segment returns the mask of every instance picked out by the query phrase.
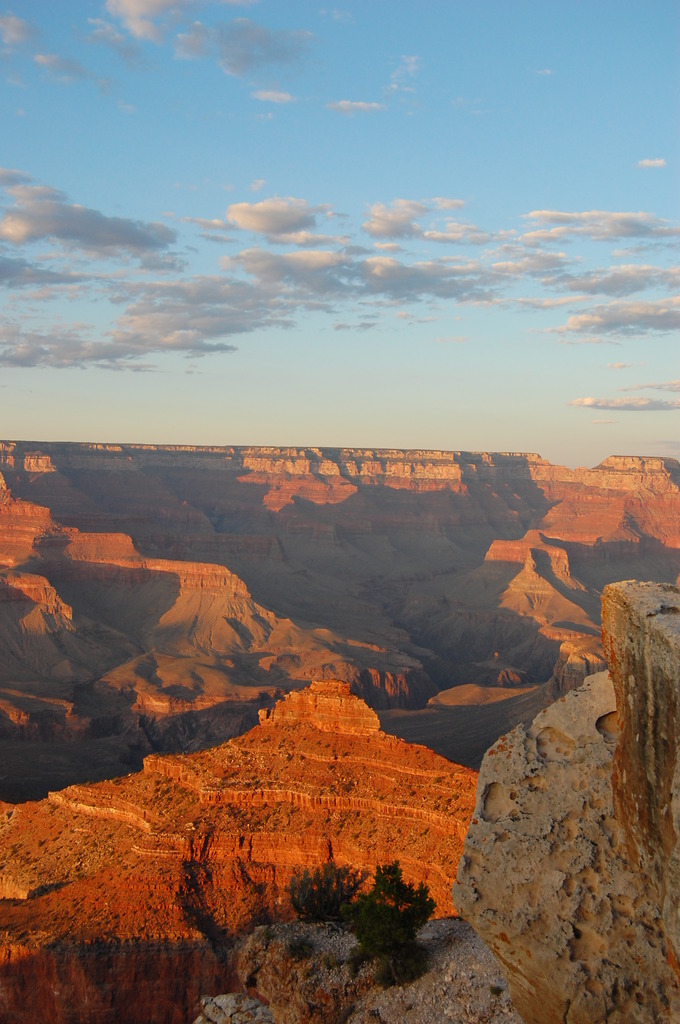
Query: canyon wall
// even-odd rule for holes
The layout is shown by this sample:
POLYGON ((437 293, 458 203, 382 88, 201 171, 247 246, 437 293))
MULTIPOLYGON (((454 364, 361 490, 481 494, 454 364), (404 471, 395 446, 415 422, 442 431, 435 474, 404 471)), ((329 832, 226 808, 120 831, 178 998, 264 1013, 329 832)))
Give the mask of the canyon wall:
POLYGON ((257 727, 221 746, 188 755, 149 755, 142 772, 106 782, 70 786, 39 802, 0 806, 0 1013, 21 1024, 42 1013, 63 1022, 106 1019, 102 1007, 122 1024, 174 1024, 196 1016, 198 995, 228 990, 230 949, 235 937, 257 924, 291 917, 286 885, 293 870, 333 861, 372 872, 378 864, 400 859, 406 880, 428 884, 441 917, 453 912, 451 887, 474 802, 476 773, 381 732, 375 714, 340 681, 323 681, 290 696, 257 727), (171 1000, 154 990, 167 985, 161 972, 153 983, 153 965, 162 963, 172 976, 171 1000), (25 999, 24 976, 35 985, 30 1000, 25 999), (136 978, 139 990, 134 1003, 128 1000, 136 978), (119 986, 110 988, 113 971, 120 972, 119 986))
POLYGON ((458 907, 502 961, 515 1005, 528 1024, 592 1024, 596 1022, 671 1024, 680 1018, 677 959, 678 945, 677 703, 680 680, 680 591, 672 586, 626 582, 606 587, 603 598, 603 639, 611 674, 600 673, 541 713, 529 728, 519 727, 489 749, 481 769, 474 817, 466 842, 453 895, 458 907))
POLYGON ((411 728, 445 755, 478 766, 482 753, 501 731, 498 716, 480 713, 470 726, 431 699, 457 686, 505 691, 505 725, 524 720, 526 707, 513 699, 512 688, 536 687, 533 711, 605 664, 600 641, 600 594, 606 583, 635 576, 673 583, 680 573, 680 467, 674 459, 613 457, 592 469, 553 466, 536 454, 304 448, 68 444, 0 441, 0 736, 0 798, 15 800, 44 796, 52 776, 61 786, 89 779, 87 764, 106 778, 139 766, 150 751, 192 750, 223 740, 255 721, 258 710, 315 679, 342 678, 382 716, 383 726, 409 736, 411 728))

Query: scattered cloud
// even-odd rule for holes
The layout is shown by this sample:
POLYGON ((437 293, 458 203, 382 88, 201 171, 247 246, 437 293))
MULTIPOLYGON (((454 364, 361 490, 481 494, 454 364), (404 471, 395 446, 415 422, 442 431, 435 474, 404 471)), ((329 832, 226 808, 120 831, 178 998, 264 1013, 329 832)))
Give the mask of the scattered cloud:
POLYGON ((595 210, 580 212, 569 212, 545 210, 535 210, 524 216, 538 225, 545 225, 522 235, 521 240, 527 244, 559 240, 569 236, 585 236, 595 240, 609 240, 621 238, 641 238, 646 239, 680 237, 680 227, 673 226, 666 221, 645 212, 616 212, 595 210))
POLYGON ((395 92, 415 92, 411 82, 415 77, 419 69, 419 57, 415 55, 403 55, 400 64, 392 73, 390 77, 390 89, 395 92))
POLYGON ((638 167, 643 168, 662 168, 666 166, 666 160, 663 158, 647 158, 638 161, 638 167))
POLYGON ((30 264, 26 260, 19 258, 12 258, 0 255, 0 286, 6 286, 14 288, 39 284, 55 284, 74 283, 80 279, 78 275, 70 272, 62 273, 46 268, 30 264))
POLYGON ((625 369, 632 368, 633 364, 621 362, 611 362, 606 365, 608 369, 620 370, 625 369))
POLYGON ((606 306, 595 307, 591 311, 569 317, 566 324, 552 330, 559 334, 578 333, 591 334, 636 335, 652 333, 668 333, 680 330, 680 296, 668 299, 648 302, 613 302, 606 306))
POLYGON ((452 244, 487 244, 493 237, 488 233, 483 231, 471 224, 449 221, 443 230, 428 230, 423 232, 423 238, 434 242, 452 244))
POLYGON ((383 104, 376 102, 341 100, 326 104, 327 109, 335 111, 345 115, 350 115, 356 113, 370 113, 385 109, 383 104))
POLYGON ((254 73, 271 66, 288 66, 296 64, 305 57, 313 38, 312 33, 301 30, 271 30, 246 18, 239 18, 227 23, 209 27, 198 21, 194 22, 189 31, 178 35, 176 41, 176 53, 179 58, 190 59, 214 55, 225 73, 238 77, 254 73))
POLYGON ((514 298, 512 301, 521 306, 536 309, 546 310, 560 307, 566 305, 573 305, 583 301, 587 301, 589 297, 582 295, 572 295, 564 297, 547 298, 531 297, 514 298))
MULTIPOLYGON (((39 240, 50 239, 99 257, 124 254, 142 257, 146 254, 164 251, 175 241, 176 234, 162 223, 138 221, 126 218, 108 216, 96 210, 68 202, 65 194, 51 187, 26 183, 29 176, 22 176, 17 183, 0 182, 14 201, 14 205, 0 219, 0 240, 15 246, 22 246, 39 240)), ((4 171, 11 182, 22 172, 4 171)))
POLYGON ((461 344, 465 343, 469 341, 469 337, 464 335, 457 335, 453 336, 444 337, 440 336, 435 339, 438 344, 461 344))
POLYGON ((565 288, 582 293, 624 296, 651 288, 661 288, 670 289, 674 292, 680 291, 680 267, 676 267, 664 269, 650 265, 623 264, 606 270, 598 269, 580 274, 565 273, 547 279, 544 283, 559 289, 565 288))
POLYGON ((569 404, 572 406, 607 410, 626 411, 666 411, 680 409, 680 400, 663 400, 644 398, 615 398, 611 399, 603 398, 584 397, 572 400, 569 404))
POLYGON ((249 186, 251 192, 258 192, 262 189, 266 182, 266 179, 255 179, 249 186))
MULTIPOLYGON (((69 83, 78 80, 88 80, 96 78, 78 60, 53 54, 45 54, 39 53, 34 55, 34 62, 40 67, 45 69, 55 81, 69 83)), ((98 79, 102 84, 105 79, 98 79)))
POLYGON ((456 198, 434 197, 431 201, 435 208, 443 210, 458 209, 464 207, 464 200, 456 198))
POLYGON ((643 390, 648 389, 675 392, 680 392, 680 380, 674 380, 660 383, 652 383, 632 385, 619 389, 625 391, 643 390))
POLYGON ((281 91, 269 90, 259 90, 252 93, 253 98, 257 99, 263 102, 268 102, 278 104, 285 104, 293 102, 294 98, 290 93, 281 91))
POLYGON ((145 62, 138 46, 122 34, 112 25, 102 19, 91 18, 88 22, 92 27, 86 38, 88 42, 106 46, 114 51, 121 60, 131 69, 139 69, 145 66, 145 62))
POLYGON ((33 179, 28 174, 16 169, 4 168, 0 168, 0 187, 6 188, 11 186, 30 183, 33 179))
MULTIPOLYGON (((181 11, 195 7, 195 0, 106 0, 106 8, 110 14, 119 19, 130 33, 137 38, 157 42, 161 40, 163 33, 157 22, 167 15, 177 16, 181 11)), ((258 0, 221 0, 222 3, 237 6, 246 7, 258 2, 258 0)))
POLYGON ((403 199, 395 199, 389 207, 382 203, 375 203, 369 209, 368 218, 362 225, 362 229, 373 237, 403 238, 408 237, 420 236, 422 230, 413 218, 426 214, 428 207, 421 202, 403 199))
POLYGON ((30 23, 10 13, 4 15, 0 15, 0 38, 5 46, 11 49, 19 46, 35 37, 37 33, 35 27, 30 23))
POLYGON ((349 12, 338 9, 328 9, 322 8, 319 12, 321 16, 329 17, 336 22, 350 24, 354 24, 354 16, 349 12))
POLYGON ((328 207, 310 207, 305 200, 292 197, 281 197, 261 201, 257 203, 242 202, 230 205, 226 211, 228 220, 234 227, 264 235, 271 241, 301 245, 322 244, 329 240, 327 236, 314 235, 313 230, 316 226, 318 214, 328 214, 328 207))
POLYGON ((554 72, 551 69, 547 68, 543 68, 545 69, 540 69, 535 72, 539 75, 548 77, 553 75, 554 72))

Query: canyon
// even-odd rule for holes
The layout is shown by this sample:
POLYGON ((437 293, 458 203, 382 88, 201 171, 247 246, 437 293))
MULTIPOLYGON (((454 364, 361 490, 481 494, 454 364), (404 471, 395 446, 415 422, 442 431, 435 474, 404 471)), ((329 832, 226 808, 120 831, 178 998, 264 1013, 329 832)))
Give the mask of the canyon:
POLYGON ((141 772, 113 780, 67 787, 38 802, 0 805, 0 1017, 19 1023, 35 1019, 35 1012, 59 1023, 111 1020, 136 1024, 141 1020, 166 1024, 194 1019, 201 995, 228 990, 232 979, 231 952, 235 938, 256 924, 292 917, 286 886, 293 870, 333 861, 372 872, 378 864, 399 858, 406 880, 427 882, 440 916, 452 915, 451 888, 475 800, 477 773, 381 731, 377 715, 341 681, 318 681, 261 711, 261 724, 217 747, 187 755, 148 755, 141 772))
POLYGON ((593 469, 567 469, 530 454, 349 449, 116 445, 0 441, 0 799, 31 800, 71 783, 108 778, 139 768, 148 753, 190 751, 223 741, 256 724, 258 710, 315 679, 342 678, 377 711, 384 729, 456 760, 477 768, 490 742, 605 665, 599 634, 599 600, 605 584, 625 577, 675 582, 680 570, 680 464, 671 458, 610 457, 593 469))

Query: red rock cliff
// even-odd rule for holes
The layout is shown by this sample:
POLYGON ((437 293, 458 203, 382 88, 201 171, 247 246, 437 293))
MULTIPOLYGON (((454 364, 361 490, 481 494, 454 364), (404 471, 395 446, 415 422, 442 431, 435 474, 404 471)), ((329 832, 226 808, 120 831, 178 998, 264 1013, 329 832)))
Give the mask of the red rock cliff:
POLYGON ((99 1009, 103 999, 120 1022, 175 1022, 165 997, 156 999, 151 966, 160 956, 176 980, 190 961, 194 966, 181 996, 173 989, 179 1013, 188 1014, 206 987, 225 990, 229 939, 251 924, 290 915, 285 892, 292 869, 328 861, 368 868, 399 858, 407 879, 427 882, 442 914, 451 913, 450 889, 471 812, 476 775, 428 751, 380 733, 373 713, 340 682, 330 681, 289 697, 262 725, 220 747, 187 756, 151 756, 146 759, 143 772, 110 782, 70 787, 39 803, 0 808, 0 973, 5 1010, 16 1022, 30 1021, 42 1005, 57 1020, 73 1020, 55 992, 96 1008, 88 1019, 95 1022, 107 1019, 99 1009), (141 974, 134 1007, 126 1001, 132 975, 141 974), (36 988, 28 1007, 20 978, 30 975, 36 988), (120 987, 101 993, 113 969, 121 972, 120 987), (76 974, 78 986, 55 983, 76 974))

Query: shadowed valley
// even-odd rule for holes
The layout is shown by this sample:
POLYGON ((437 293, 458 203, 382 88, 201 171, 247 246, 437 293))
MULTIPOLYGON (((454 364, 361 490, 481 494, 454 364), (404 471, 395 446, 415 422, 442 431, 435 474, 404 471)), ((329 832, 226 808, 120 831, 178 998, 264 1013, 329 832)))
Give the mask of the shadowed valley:
POLYGON ((382 727, 474 767, 495 737, 604 665, 599 636, 599 595, 609 581, 634 577, 674 582, 680 571, 680 466, 674 459, 610 458, 593 470, 553 466, 536 455, 336 449, 196 448, 5 442, 0 445, 0 777, 0 796, 11 801, 35 798, 74 782, 108 778, 139 768, 146 753, 198 750, 242 732, 257 721, 257 710, 314 679, 340 678, 380 713, 382 727))

